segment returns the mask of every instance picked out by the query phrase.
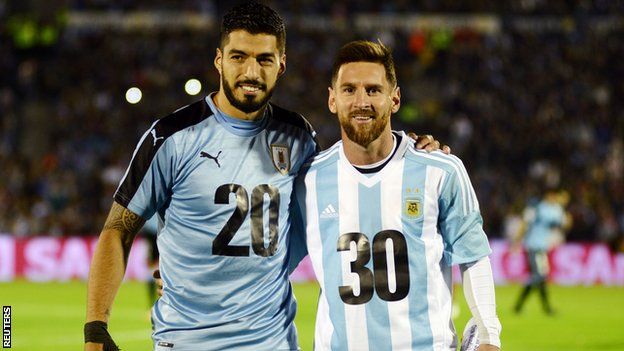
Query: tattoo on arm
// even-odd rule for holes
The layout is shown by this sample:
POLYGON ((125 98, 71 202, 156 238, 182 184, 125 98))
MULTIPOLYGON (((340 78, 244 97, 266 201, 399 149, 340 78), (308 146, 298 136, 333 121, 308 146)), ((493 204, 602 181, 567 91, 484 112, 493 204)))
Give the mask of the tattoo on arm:
POLYGON ((144 219, 116 202, 114 202, 104 225, 104 230, 115 230, 121 232, 122 242, 127 255, 128 254, 136 233, 140 230, 146 221, 144 219))
POLYGON ((138 215, 132 212, 116 202, 114 202, 112 206, 109 214, 104 226, 104 229, 114 229, 118 230, 122 232, 131 232, 135 233, 141 228, 145 221, 138 215))

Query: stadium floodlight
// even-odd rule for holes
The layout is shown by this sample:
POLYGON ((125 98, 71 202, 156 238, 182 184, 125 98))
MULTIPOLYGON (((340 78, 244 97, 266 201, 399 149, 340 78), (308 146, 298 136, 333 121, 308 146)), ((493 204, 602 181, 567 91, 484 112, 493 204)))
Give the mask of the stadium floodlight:
POLYGON ((192 78, 194 79, 189 79, 185 84, 185 92, 190 95, 196 95, 201 91, 202 85, 201 87, 201 83, 199 80, 192 78))
POLYGON ((126 91, 126 95, 125 96, 128 103, 132 104, 136 104, 140 101, 142 97, 142 93, 140 89, 137 87, 131 87, 126 91))

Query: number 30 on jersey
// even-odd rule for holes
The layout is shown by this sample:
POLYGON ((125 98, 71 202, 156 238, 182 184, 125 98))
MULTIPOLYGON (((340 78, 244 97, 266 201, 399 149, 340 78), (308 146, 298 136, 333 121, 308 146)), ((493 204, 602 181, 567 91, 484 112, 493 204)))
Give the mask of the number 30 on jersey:
POLYGON ((339 286, 339 293, 342 300, 347 304, 356 305, 366 303, 372 299, 374 292, 384 301, 397 301, 406 297, 410 286, 408 252, 405 237, 399 232, 395 230, 384 230, 374 235, 372 248, 373 264, 373 272, 366 265, 371 259, 370 241, 365 234, 354 232, 341 235, 337 241, 337 252, 350 251, 354 245, 357 253, 356 259, 350 262, 351 273, 357 274, 359 281, 359 295, 354 295, 354 285, 339 286), (388 246, 391 242, 394 270, 388 268, 388 246), (390 274, 394 274, 396 285, 395 289, 391 290, 389 279, 390 274))

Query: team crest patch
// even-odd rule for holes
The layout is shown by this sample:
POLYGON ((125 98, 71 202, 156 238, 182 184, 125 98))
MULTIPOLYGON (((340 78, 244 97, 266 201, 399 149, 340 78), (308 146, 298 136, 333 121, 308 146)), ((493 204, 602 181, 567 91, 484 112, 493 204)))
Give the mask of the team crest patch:
POLYGON ((290 170, 291 163, 290 162, 290 149, 288 146, 276 144, 272 144, 271 149, 272 159, 275 167, 282 175, 287 175, 290 170))
POLYGON ((405 206, 404 204, 405 212, 406 216, 411 219, 416 219, 421 217, 422 215, 422 199, 420 198, 409 198, 405 199, 405 206))

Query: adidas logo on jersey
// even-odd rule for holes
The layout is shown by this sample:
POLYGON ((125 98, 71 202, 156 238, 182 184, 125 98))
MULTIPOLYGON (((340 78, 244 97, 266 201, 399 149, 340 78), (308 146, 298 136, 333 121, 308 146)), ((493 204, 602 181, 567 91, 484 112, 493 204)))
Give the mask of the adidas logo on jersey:
POLYGON ((334 218, 338 216, 338 213, 332 204, 330 204, 321 212, 320 217, 321 218, 334 218))

